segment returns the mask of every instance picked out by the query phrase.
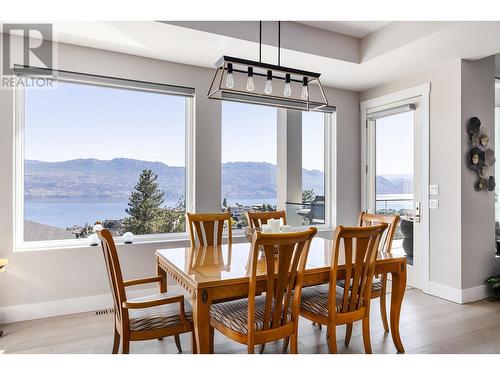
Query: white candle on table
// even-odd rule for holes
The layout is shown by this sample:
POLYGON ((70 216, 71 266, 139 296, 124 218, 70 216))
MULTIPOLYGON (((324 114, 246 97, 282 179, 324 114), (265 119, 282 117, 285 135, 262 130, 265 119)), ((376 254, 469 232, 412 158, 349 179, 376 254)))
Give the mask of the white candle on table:
POLYGON ((271 233, 272 231, 270 225, 264 224, 263 224, 261 228, 262 229, 262 233, 271 233))
POLYGON ((272 233, 279 233, 280 231, 280 221, 275 219, 270 219, 268 222, 271 227, 272 233))

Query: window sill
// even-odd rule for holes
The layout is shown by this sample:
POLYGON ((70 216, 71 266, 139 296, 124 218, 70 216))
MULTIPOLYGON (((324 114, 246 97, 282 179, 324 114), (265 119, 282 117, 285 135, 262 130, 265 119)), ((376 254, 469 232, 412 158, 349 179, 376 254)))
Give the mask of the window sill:
MULTIPOLYGON (((139 236, 132 244, 125 244, 119 239, 115 239, 117 248, 121 248, 129 246, 154 246, 159 249, 163 247, 168 248, 185 247, 189 247, 189 237, 186 232, 181 234, 174 234, 148 238, 139 236)), ((100 248, 100 246, 91 246, 87 244, 85 240, 70 240, 65 242, 61 241, 46 241, 34 243, 29 245, 25 244, 15 248, 16 253, 40 251, 83 250, 90 250, 96 248, 100 248)), ((238 243, 247 242, 246 237, 244 233, 244 229, 233 230, 233 242, 238 243)), ((317 225, 318 234, 332 232, 334 228, 326 225, 317 225)), ((309 228, 305 226, 303 227, 294 227, 298 230, 309 228)))

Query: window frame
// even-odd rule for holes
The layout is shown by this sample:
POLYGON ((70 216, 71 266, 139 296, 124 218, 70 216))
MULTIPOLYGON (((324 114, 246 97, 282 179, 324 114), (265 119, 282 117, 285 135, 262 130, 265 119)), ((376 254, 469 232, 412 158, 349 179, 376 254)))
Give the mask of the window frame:
MULTIPOLYGON (((139 81, 69 72, 57 71, 55 80, 57 81, 88 85, 155 93, 166 95, 184 96, 185 100, 185 189, 186 211, 193 211, 194 205, 194 163, 195 157, 194 152, 194 124, 195 114, 194 89, 139 81)), ((13 189, 14 201, 14 251, 43 250, 66 248, 84 248, 91 247, 87 238, 77 239, 30 241, 24 241, 24 171, 25 149, 25 92, 23 86, 17 86, 14 90, 14 177, 13 189)), ((187 225, 184 232, 141 235, 135 235, 134 244, 173 241, 182 241, 187 239, 187 225)), ((116 244, 123 244, 121 237, 115 237, 116 244)))
MULTIPOLYGON (((336 107, 329 107, 324 110, 319 112, 323 113, 324 129, 324 183, 325 205, 325 223, 313 225, 321 232, 332 230, 336 224, 336 207, 335 200, 336 172, 336 154, 334 150, 336 143, 336 107)), ((277 210, 286 210, 286 183, 287 151, 287 122, 288 120, 287 111, 296 111, 289 109, 277 108, 277 177, 276 206, 277 210)), ((233 236, 243 236, 245 232, 245 228, 237 229, 232 229, 233 236)), ((223 147, 222 142, 222 134, 223 130, 222 117, 221 112, 221 152, 223 147)), ((312 225, 303 225, 294 227, 298 229, 306 229, 312 225)), ((221 200, 222 198, 222 174, 221 176, 221 200)), ((301 114, 301 122, 303 111, 299 111, 301 114)), ((260 106, 252 103, 253 106, 260 106)))

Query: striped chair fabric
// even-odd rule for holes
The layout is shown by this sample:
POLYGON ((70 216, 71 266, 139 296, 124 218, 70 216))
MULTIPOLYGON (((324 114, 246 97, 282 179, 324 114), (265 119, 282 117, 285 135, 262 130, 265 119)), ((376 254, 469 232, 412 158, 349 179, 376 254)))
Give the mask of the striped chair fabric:
MULTIPOLYGON (((300 309, 319 315, 326 317, 328 317, 328 298, 329 284, 324 284, 322 285, 314 286, 302 289, 301 302, 300 309)), ((343 298, 343 288, 337 286, 336 291, 336 300, 335 307, 337 312, 341 312, 342 308, 343 298)))
MULTIPOLYGON (((159 306, 141 309, 129 309, 130 329, 132 331, 141 331, 159 329, 179 326, 183 325, 180 315, 180 307, 178 303, 173 303, 159 306)), ((152 295, 128 300, 131 302, 149 301, 173 296, 173 294, 165 293, 154 295, 152 295)), ((188 321, 192 322, 192 308, 189 302, 184 301, 185 314, 188 321)))
MULTIPOLYGON (((215 304, 210 307, 210 314, 211 318, 231 329, 242 334, 248 334, 248 299, 243 299, 215 304)), ((255 331, 263 330, 264 324, 265 295, 255 296, 255 331)), ((291 313, 289 313, 287 319, 289 322, 291 319, 291 313)))

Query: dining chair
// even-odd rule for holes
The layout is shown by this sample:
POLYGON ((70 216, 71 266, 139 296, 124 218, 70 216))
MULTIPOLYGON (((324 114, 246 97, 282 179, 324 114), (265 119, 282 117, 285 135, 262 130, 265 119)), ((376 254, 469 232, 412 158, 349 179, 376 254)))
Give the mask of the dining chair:
POLYGON ((101 243, 114 302, 114 321, 115 327, 112 354, 118 353, 121 338, 122 354, 129 354, 130 341, 135 341, 157 339, 161 340, 165 337, 174 336, 178 351, 182 352, 179 335, 188 332, 193 332, 192 341, 193 354, 196 349, 194 334, 192 327, 192 309, 190 304, 184 300, 184 295, 166 292, 167 285, 165 276, 158 276, 124 281, 122 274, 117 250, 112 235, 108 229, 96 230, 101 243), (159 283, 159 294, 130 299, 126 296, 126 288, 135 285, 140 285, 150 283, 159 283))
MULTIPOLYGON (((391 253, 392 245, 394 237, 400 217, 399 215, 387 216, 376 214, 367 213, 362 211, 359 216, 359 226, 363 227, 383 224, 387 224, 388 228, 383 233, 379 246, 379 250, 384 252, 391 253)), ((372 286, 371 299, 380 298, 380 311, 384 329, 385 332, 389 332, 389 326, 387 316, 386 300, 387 296, 387 274, 383 274, 378 278, 374 279, 372 286)), ((352 335, 352 324, 348 324, 346 328, 345 345, 348 346, 352 335)), ((340 280, 336 284, 344 288, 345 280, 340 280)))
POLYGON ((297 353, 297 337, 300 299, 305 266, 311 241, 317 231, 315 227, 304 231, 274 234, 254 233, 252 240, 251 251, 252 256, 249 280, 248 298, 214 304, 210 308, 210 333, 211 347, 213 352, 214 329, 231 339, 248 346, 248 353, 254 353, 255 345, 261 345, 261 353, 265 343, 281 339, 290 338, 292 353, 297 353), (257 281, 265 278, 266 282, 264 290, 257 290, 257 281), (262 263, 263 257, 265 264, 265 274, 257 271, 257 265, 262 263), (259 291, 264 293, 256 295, 259 291))
POLYGON ((268 219, 283 219, 283 225, 286 225, 286 210, 281 210, 279 211, 267 211, 263 212, 257 211, 245 211, 245 215, 247 219, 248 225, 251 228, 261 228, 262 224, 267 224, 268 219))
MULTIPOLYGON (((400 219, 400 215, 384 215, 367 213, 362 211, 359 216, 358 221, 360 227, 367 226, 383 224, 383 223, 388 224, 388 228, 384 233, 380 241, 379 250, 384 252, 391 253, 392 245, 395 233, 400 219)), ((387 310, 386 305, 387 301, 387 274, 383 274, 378 278, 374 279, 372 286, 371 298, 373 299, 380 298, 380 311, 384 329, 385 332, 389 332, 389 326, 387 316, 387 310)), ((352 324, 347 324, 345 339, 345 345, 348 346, 352 335, 352 324)), ((338 280, 336 284, 344 288, 345 280, 338 280)))
POLYGON ((223 213, 199 213, 201 214, 186 213, 186 220, 188 224, 191 247, 202 246, 217 246, 222 245, 222 236, 225 225, 228 233, 228 244, 232 244, 232 234, 231 215, 228 211, 223 213))
POLYGON ((350 324, 361 320, 365 353, 371 353, 371 347, 369 327, 370 305, 373 277, 379 244, 383 233, 387 227, 387 223, 375 226, 363 227, 348 227, 338 226, 334 234, 332 263, 330 270, 330 283, 311 287, 303 288, 300 306, 300 315, 314 322, 328 327, 327 335, 329 351, 333 353, 337 353, 336 330, 336 325, 350 324), (342 288, 337 285, 337 273, 339 264, 345 264, 345 273, 346 287, 342 288))

